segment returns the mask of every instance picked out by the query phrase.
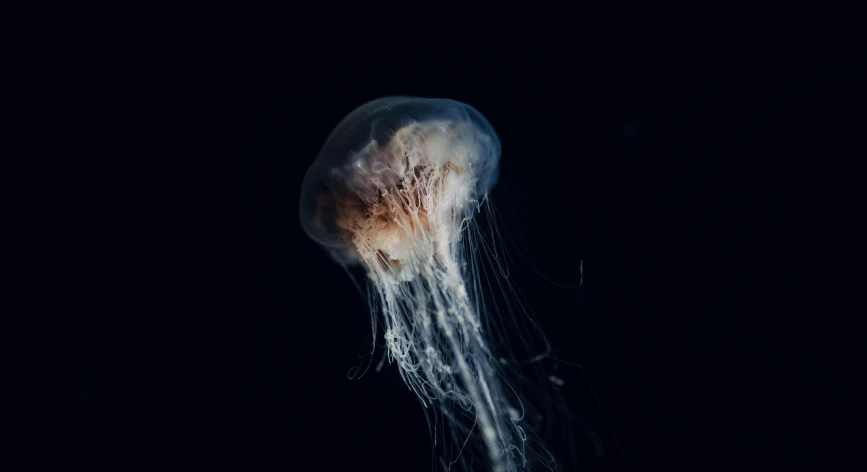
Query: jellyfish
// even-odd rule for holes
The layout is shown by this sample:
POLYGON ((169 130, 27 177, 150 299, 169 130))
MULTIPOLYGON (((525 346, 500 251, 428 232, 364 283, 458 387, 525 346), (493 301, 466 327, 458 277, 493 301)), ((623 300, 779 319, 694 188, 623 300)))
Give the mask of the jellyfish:
MULTIPOLYGON (((361 266, 365 272, 373 320, 374 348, 377 324, 384 327, 384 344, 389 362, 397 364, 402 379, 427 410, 449 427, 455 448, 445 465, 451 466, 461 454, 476 454, 487 461, 491 471, 514 471, 538 462, 553 470, 554 459, 526 423, 527 404, 507 374, 503 327, 496 321, 501 318, 482 293, 493 288, 481 280, 485 269, 479 258, 497 258, 496 242, 490 239, 497 233, 479 227, 476 216, 488 210, 489 192, 498 180, 501 141, 486 118, 471 106, 454 100, 407 97, 386 97, 369 102, 347 115, 332 132, 303 179, 300 207, 301 224, 306 233, 344 267, 361 266)), ((520 325, 537 326, 533 320, 523 320, 520 325)))

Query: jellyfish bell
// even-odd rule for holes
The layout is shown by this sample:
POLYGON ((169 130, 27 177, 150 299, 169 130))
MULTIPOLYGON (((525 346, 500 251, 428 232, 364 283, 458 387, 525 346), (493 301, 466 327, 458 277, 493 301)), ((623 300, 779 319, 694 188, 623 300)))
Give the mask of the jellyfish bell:
POLYGON ((347 264, 384 262, 404 278, 410 276, 415 258, 421 256, 414 249, 425 232, 454 232, 454 225, 470 215, 470 202, 481 200, 497 181, 500 146, 498 137, 486 119, 471 106, 453 100, 404 97, 388 97, 372 101, 356 109, 343 119, 331 134, 304 178, 300 209, 302 226, 310 237, 328 250, 336 261, 347 264))

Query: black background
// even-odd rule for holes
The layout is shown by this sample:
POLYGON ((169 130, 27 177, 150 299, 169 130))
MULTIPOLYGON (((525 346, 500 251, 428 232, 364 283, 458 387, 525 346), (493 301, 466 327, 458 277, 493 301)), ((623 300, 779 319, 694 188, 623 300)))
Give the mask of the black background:
POLYGON ((501 180, 491 195, 514 256, 513 274, 554 343, 570 405, 601 437, 605 455, 597 459, 584 432, 575 433, 575 443, 551 445, 563 455, 578 451, 581 464, 567 463, 563 470, 765 470, 792 456, 807 463, 814 455, 794 445, 818 435, 811 424, 836 412, 819 386, 831 375, 818 352, 846 358, 850 346, 823 338, 808 318, 822 283, 806 262, 833 257, 834 248, 810 241, 828 215, 811 195, 810 168, 788 152, 799 133, 781 118, 810 105, 788 99, 796 94, 757 71, 774 54, 740 57, 726 40, 693 49, 687 40, 655 45, 619 40, 614 25, 596 27, 532 18, 508 24, 479 20, 418 27, 350 13, 327 16, 281 12, 44 12, 12 44, 21 61, 19 97, 25 102, 14 127, 28 165, 17 174, 28 185, 13 197, 24 218, 18 229, 29 246, 15 288, 28 302, 17 309, 25 320, 10 358, 24 376, 13 388, 24 395, 22 429, 15 435, 26 452, 24 469, 55 461, 64 470, 194 470, 225 467, 232 470, 431 470, 429 436, 417 398, 402 387, 394 365, 354 381, 346 377, 368 345, 368 310, 349 279, 301 230, 296 211, 302 177, 332 128, 353 108, 381 95, 448 97, 471 104, 488 118, 502 140, 501 180), (782 191, 794 182, 799 197, 782 191))

